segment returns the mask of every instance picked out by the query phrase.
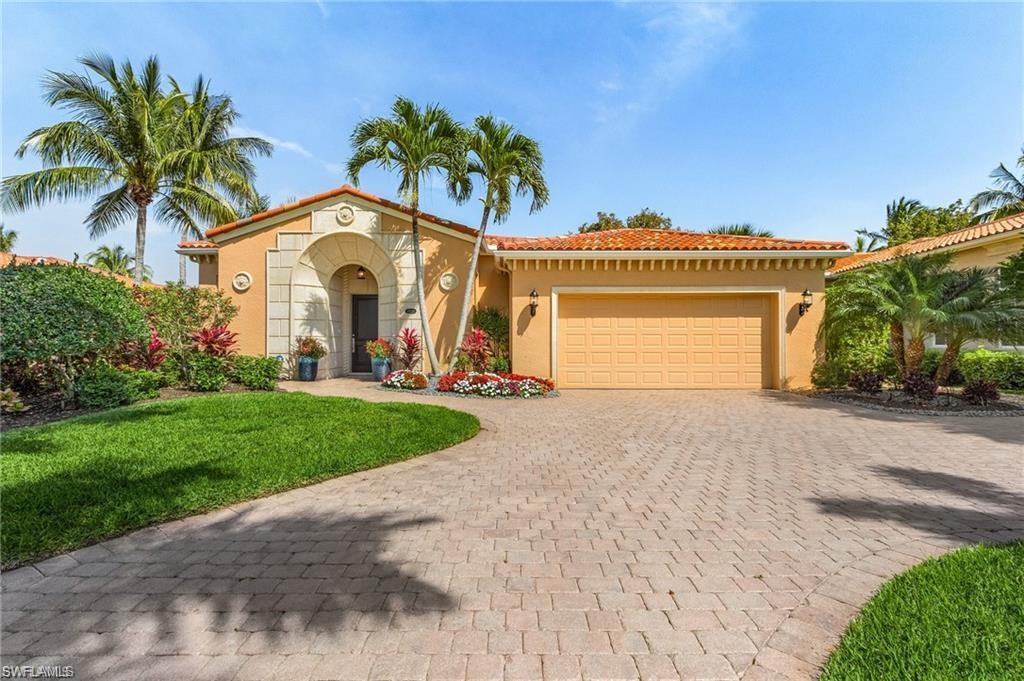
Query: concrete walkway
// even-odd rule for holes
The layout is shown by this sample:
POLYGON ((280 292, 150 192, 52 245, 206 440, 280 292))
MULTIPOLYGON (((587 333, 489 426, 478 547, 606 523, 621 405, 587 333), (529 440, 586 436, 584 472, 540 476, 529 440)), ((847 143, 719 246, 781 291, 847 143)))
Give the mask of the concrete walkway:
POLYGON ((886 577, 965 542, 1024 538, 1024 418, 921 418, 873 412, 781 393, 576 391, 551 400, 501 401, 394 395, 352 380, 287 386, 327 394, 439 403, 478 414, 484 426, 479 437, 443 452, 152 528, 3 575, 3 664, 75 665, 76 679, 659 679, 812 678, 851 617, 886 577))

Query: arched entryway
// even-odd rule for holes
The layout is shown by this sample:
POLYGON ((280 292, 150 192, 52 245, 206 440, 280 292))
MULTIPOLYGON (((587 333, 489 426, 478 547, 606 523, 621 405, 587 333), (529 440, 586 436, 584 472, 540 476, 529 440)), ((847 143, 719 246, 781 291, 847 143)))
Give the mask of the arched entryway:
POLYGON ((318 237, 303 251, 292 271, 290 290, 291 296, 290 327, 292 343, 297 336, 313 336, 322 340, 328 348, 328 356, 321 362, 320 377, 344 375, 366 369, 359 349, 369 335, 393 338, 398 332, 398 286, 395 266, 384 250, 369 237, 357 233, 335 232, 318 237))

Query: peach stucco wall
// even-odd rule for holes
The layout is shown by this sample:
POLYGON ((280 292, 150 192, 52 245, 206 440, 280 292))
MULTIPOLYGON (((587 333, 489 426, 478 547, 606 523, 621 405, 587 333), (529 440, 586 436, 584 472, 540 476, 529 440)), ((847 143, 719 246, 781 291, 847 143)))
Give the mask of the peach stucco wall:
POLYGON ((956 251, 953 256, 952 266, 956 268, 983 267, 984 268, 997 267, 1011 256, 1024 248, 1024 234, 1014 233, 1007 238, 994 242, 956 251))
POLYGON ((239 308, 238 315, 231 325, 232 330, 238 333, 239 353, 261 355, 266 353, 267 288, 266 271, 266 254, 268 249, 276 248, 277 234, 281 232, 309 232, 311 228, 310 214, 306 214, 221 243, 218 254, 218 284, 239 308), (252 277, 252 286, 241 294, 231 287, 232 278, 239 271, 249 272, 252 277))
MULTIPOLYGON (((521 262, 511 274, 510 291, 510 309, 512 344, 512 362, 515 372, 545 375, 552 373, 551 352, 551 287, 684 287, 698 289, 704 287, 784 287, 785 365, 780 373, 772 360, 774 373, 781 376, 778 387, 797 388, 809 386, 815 354, 816 335, 823 311, 824 269, 819 263, 817 269, 742 270, 672 270, 670 262, 664 271, 659 264, 652 270, 648 262, 642 271, 635 260, 628 271, 623 263, 617 272, 613 266, 606 270, 600 262, 596 270, 593 262, 587 263, 583 270, 578 262, 571 271, 565 262, 560 271, 554 262, 550 270, 544 262, 524 270, 521 262), (805 288, 810 289, 817 303, 802 318, 797 308, 805 288), (539 303, 536 316, 529 315, 529 294, 534 287, 538 291, 539 303)), ((771 312, 773 359, 777 354, 774 339, 779 338, 779 311, 774 305, 771 312)))

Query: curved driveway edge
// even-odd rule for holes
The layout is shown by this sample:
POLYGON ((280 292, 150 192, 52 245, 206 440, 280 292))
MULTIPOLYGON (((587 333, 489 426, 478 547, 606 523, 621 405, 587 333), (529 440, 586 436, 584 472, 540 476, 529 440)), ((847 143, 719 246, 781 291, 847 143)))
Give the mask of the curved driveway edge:
POLYGON ((926 558, 967 542, 1024 538, 1023 436, 1015 418, 922 418, 876 412, 779 393, 572 391, 552 400, 494 401, 390 394, 348 379, 288 387, 375 400, 421 400, 477 413, 484 428, 475 439, 434 454, 155 527, 3 574, 3 664, 74 665, 78 679, 748 679, 813 677, 855 612, 884 579, 926 558))

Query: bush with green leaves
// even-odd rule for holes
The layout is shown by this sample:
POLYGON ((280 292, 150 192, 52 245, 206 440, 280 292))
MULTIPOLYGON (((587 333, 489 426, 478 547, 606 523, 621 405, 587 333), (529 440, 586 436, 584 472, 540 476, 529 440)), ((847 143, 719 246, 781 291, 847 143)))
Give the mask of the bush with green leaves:
POLYGON ((134 298, 132 290, 116 279, 73 265, 18 265, 0 268, 0 362, 9 367, 26 367, 34 363, 43 363, 59 376, 65 393, 70 396, 78 373, 92 359, 120 348, 125 342, 147 342, 150 334, 144 309, 134 298))
POLYGON ((155 397, 157 393, 158 381, 156 372, 127 370, 115 367, 104 361, 99 361, 83 369, 75 384, 75 397, 79 406, 90 408, 108 408, 133 403, 146 398, 155 397))
POLYGON ((269 391, 276 389, 282 367, 280 361, 273 357, 247 356, 242 355, 233 358, 230 376, 232 380, 243 385, 249 389, 269 391))
POLYGON ((185 286, 179 283, 169 283, 165 287, 140 289, 139 297, 147 312, 153 329, 167 345, 166 353, 169 360, 176 360, 179 367, 183 367, 193 349, 194 335, 202 329, 227 326, 237 315, 238 308, 222 291, 210 288, 185 286))
POLYGON ((958 368, 965 382, 983 379, 996 383, 999 388, 1005 390, 1024 390, 1024 354, 1013 352, 997 352, 982 348, 961 354, 958 360, 958 368))
POLYGON ((487 334, 492 350, 491 354, 496 357, 507 358, 509 353, 509 338, 510 326, 509 317, 497 307, 483 306, 475 310, 472 321, 472 326, 483 330, 487 334))
POLYGON ((150 399, 159 396, 159 389, 165 385, 163 376, 160 372, 146 369, 139 369, 130 372, 130 376, 134 383, 137 399, 150 399))
POLYGON ((849 366, 843 361, 836 359, 827 359, 818 362, 813 368, 811 376, 812 385, 816 388, 824 390, 840 389, 845 388, 848 384, 851 373, 849 366))
POLYGON ((228 377, 228 361, 224 358, 197 352, 192 352, 187 359, 187 387, 192 390, 203 392, 217 392, 223 390, 227 383, 228 377))

